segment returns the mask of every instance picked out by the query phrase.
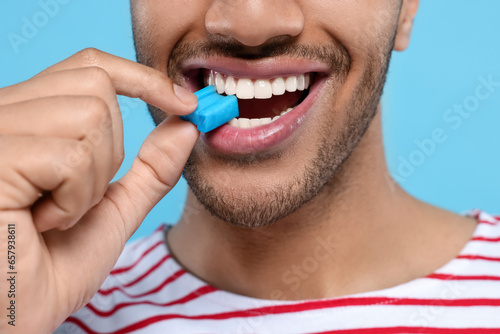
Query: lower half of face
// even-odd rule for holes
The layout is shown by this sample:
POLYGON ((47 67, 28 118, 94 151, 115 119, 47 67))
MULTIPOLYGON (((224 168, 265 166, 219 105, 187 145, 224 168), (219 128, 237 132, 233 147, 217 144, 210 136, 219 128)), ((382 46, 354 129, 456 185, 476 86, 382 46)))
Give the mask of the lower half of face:
MULTIPOLYGON (((240 118, 202 136, 195 147, 184 170, 184 175, 192 191, 209 212, 222 220, 239 226, 252 227, 267 226, 291 214, 316 197, 332 179, 338 169, 353 151, 367 129, 377 110, 393 45, 394 25, 388 24, 378 41, 371 38, 361 42, 365 48, 355 47, 356 51, 350 52, 349 39, 343 36, 337 40, 335 22, 329 30, 323 25, 310 23, 302 38, 277 42, 271 45, 249 49, 233 45, 220 45, 228 42, 205 41, 203 35, 184 31, 183 37, 170 47, 164 46, 167 54, 162 56, 160 42, 141 43, 148 28, 136 20, 135 38, 139 61, 167 72, 174 81, 194 91, 208 84, 216 84, 220 93, 240 96, 240 118), (208 64, 198 59, 210 58, 212 53, 219 59, 238 60, 231 65, 232 72, 236 64, 251 68, 254 63, 274 57, 300 63, 311 61, 323 64, 322 70, 273 77, 268 68, 264 78, 235 76, 224 72, 224 62, 216 63, 215 68, 184 65, 194 58, 200 63, 208 64), (248 91, 250 85, 254 92, 248 91)), ((149 107, 157 124, 166 117, 165 112, 149 107)))

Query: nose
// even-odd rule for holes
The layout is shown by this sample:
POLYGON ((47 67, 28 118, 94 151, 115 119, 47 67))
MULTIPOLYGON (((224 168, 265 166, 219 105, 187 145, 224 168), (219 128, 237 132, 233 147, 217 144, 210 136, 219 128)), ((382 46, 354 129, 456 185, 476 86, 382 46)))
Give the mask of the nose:
POLYGON ((247 46, 252 47, 258 46, 264 44, 269 40, 276 37, 294 37, 299 35, 304 29, 304 16, 302 10, 295 0, 214 0, 211 5, 206 14, 205 21, 206 29, 210 34, 219 35, 225 37, 230 37, 247 46))

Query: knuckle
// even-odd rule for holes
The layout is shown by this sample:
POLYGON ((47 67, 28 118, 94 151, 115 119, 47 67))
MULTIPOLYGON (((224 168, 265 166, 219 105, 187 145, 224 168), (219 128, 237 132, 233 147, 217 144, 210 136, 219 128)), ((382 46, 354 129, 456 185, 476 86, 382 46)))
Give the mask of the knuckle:
POLYGON ((93 207, 99 203, 102 199, 106 191, 107 187, 107 185, 105 188, 103 187, 97 191, 96 189, 96 193, 93 196, 93 197, 89 199, 89 208, 93 207))
POLYGON ((104 126, 107 127, 110 122, 109 108, 105 100, 99 97, 95 96, 87 96, 84 103, 81 111, 81 115, 83 123, 88 125, 92 128, 100 128, 104 126))
POLYGON ((79 60, 83 65, 90 66, 98 66, 101 60, 102 55, 101 51, 95 48, 87 48, 77 53, 79 60))
POLYGON ((96 83, 98 85, 112 86, 112 81, 109 75, 105 70, 100 67, 96 66, 89 66, 84 69, 86 74, 87 82, 92 87, 96 87, 96 83))
POLYGON ((70 142, 67 146, 64 159, 64 163, 69 167, 81 171, 85 173, 89 172, 92 168, 94 163, 93 158, 94 146, 87 140, 76 140, 70 142))
POLYGON ((143 73, 143 79, 134 86, 130 92, 133 97, 143 98, 144 92, 149 91, 165 91, 165 87, 170 87, 169 83, 170 79, 165 75, 159 71, 153 68, 147 67, 143 73))
POLYGON ((109 187, 109 182, 104 182, 101 186, 99 190, 94 196, 91 200, 91 204, 90 204, 92 207, 99 203, 102 199, 106 193, 109 187))
POLYGON ((180 170, 182 167, 182 155, 179 149, 169 142, 158 145, 157 143, 153 143, 143 146, 138 156, 142 162, 149 166, 154 172, 156 178, 165 185, 173 187, 175 184, 175 172, 180 170))
POLYGON ((79 153, 79 159, 80 159, 79 163, 76 168, 77 172, 77 175, 84 176, 82 175, 88 176, 92 174, 93 174, 94 160, 93 161, 94 158, 92 154, 92 147, 88 146, 84 147, 81 153, 79 153))
POLYGON ((87 95, 96 96, 100 96, 111 105, 113 104, 112 100, 116 98, 116 93, 114 85, 112 80, 110 76, 107 71, 100 67, 95 66, 85 67, 86 68, 81 69, 82 73, 81 82, 81 88, 87 95))
POLYGON ((59 214, 64 224, 61 228, 65 228, 65 226, 70 225, 75 220, 78 215, 78 207, 76 204, 72 203, 67 205, 66 204, 63 208, 61 205, 59 214))
POLYGON ((62 231, 68 230, 75 225, 78 221, 85 213, 86 209, 80 201, 72 201, 63 204, 65 205, 59 204, 59 215, 61 223, 57 228, 62 231))
POLYGON ((167 76, 166 76, 162 73, 152 68, 148 68, 146 72, 147 74, 147 79, 146 83, 147 87, 144 88, 148 89, 146 88, 151 87, 154 89, 160 90, 161 89, 165 86, 170 81, 167 76))
POLYGON ((125 158, 125 152, 123 147, 121 147, 116 158, 116 163, 118 167, 121 166, 125 158))

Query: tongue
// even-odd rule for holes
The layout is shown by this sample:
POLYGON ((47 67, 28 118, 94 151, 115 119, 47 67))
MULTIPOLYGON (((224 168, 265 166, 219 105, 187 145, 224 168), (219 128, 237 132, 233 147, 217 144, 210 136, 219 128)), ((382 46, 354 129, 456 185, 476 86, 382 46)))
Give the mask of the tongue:
POLYGON ((292 93, 288 92, 280 96, 274 96, 269 99, 252 99, 246 100, 238 99, 239 111, 239 117, 242 118, 272 118, 281 114, 281 112, 285 111, 289 108, 295 107, 299 103, 304 92, 300 91, 297 91, 292 93))

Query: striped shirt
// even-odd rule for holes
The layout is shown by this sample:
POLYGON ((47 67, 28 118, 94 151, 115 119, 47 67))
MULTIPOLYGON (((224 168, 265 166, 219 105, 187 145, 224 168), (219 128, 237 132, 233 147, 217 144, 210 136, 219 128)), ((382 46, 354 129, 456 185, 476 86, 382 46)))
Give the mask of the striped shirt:
POLYGON ((462 250, 458 256, 430 275, 387 289, 328 299, 297 301, 282 301, 257 299, 234 294, 216 289, 184 270, 169 254, 164 238, 165 225, 151 235, 127 245, 115 267, 101 288, 88 305, 67 319, 55 333, 258 333, 305 333, 370 334, 421 333, 444 334, 500 334, 500 218, 477 210, 469 213, 477 219, 478 224, 471 239, 462 250))

